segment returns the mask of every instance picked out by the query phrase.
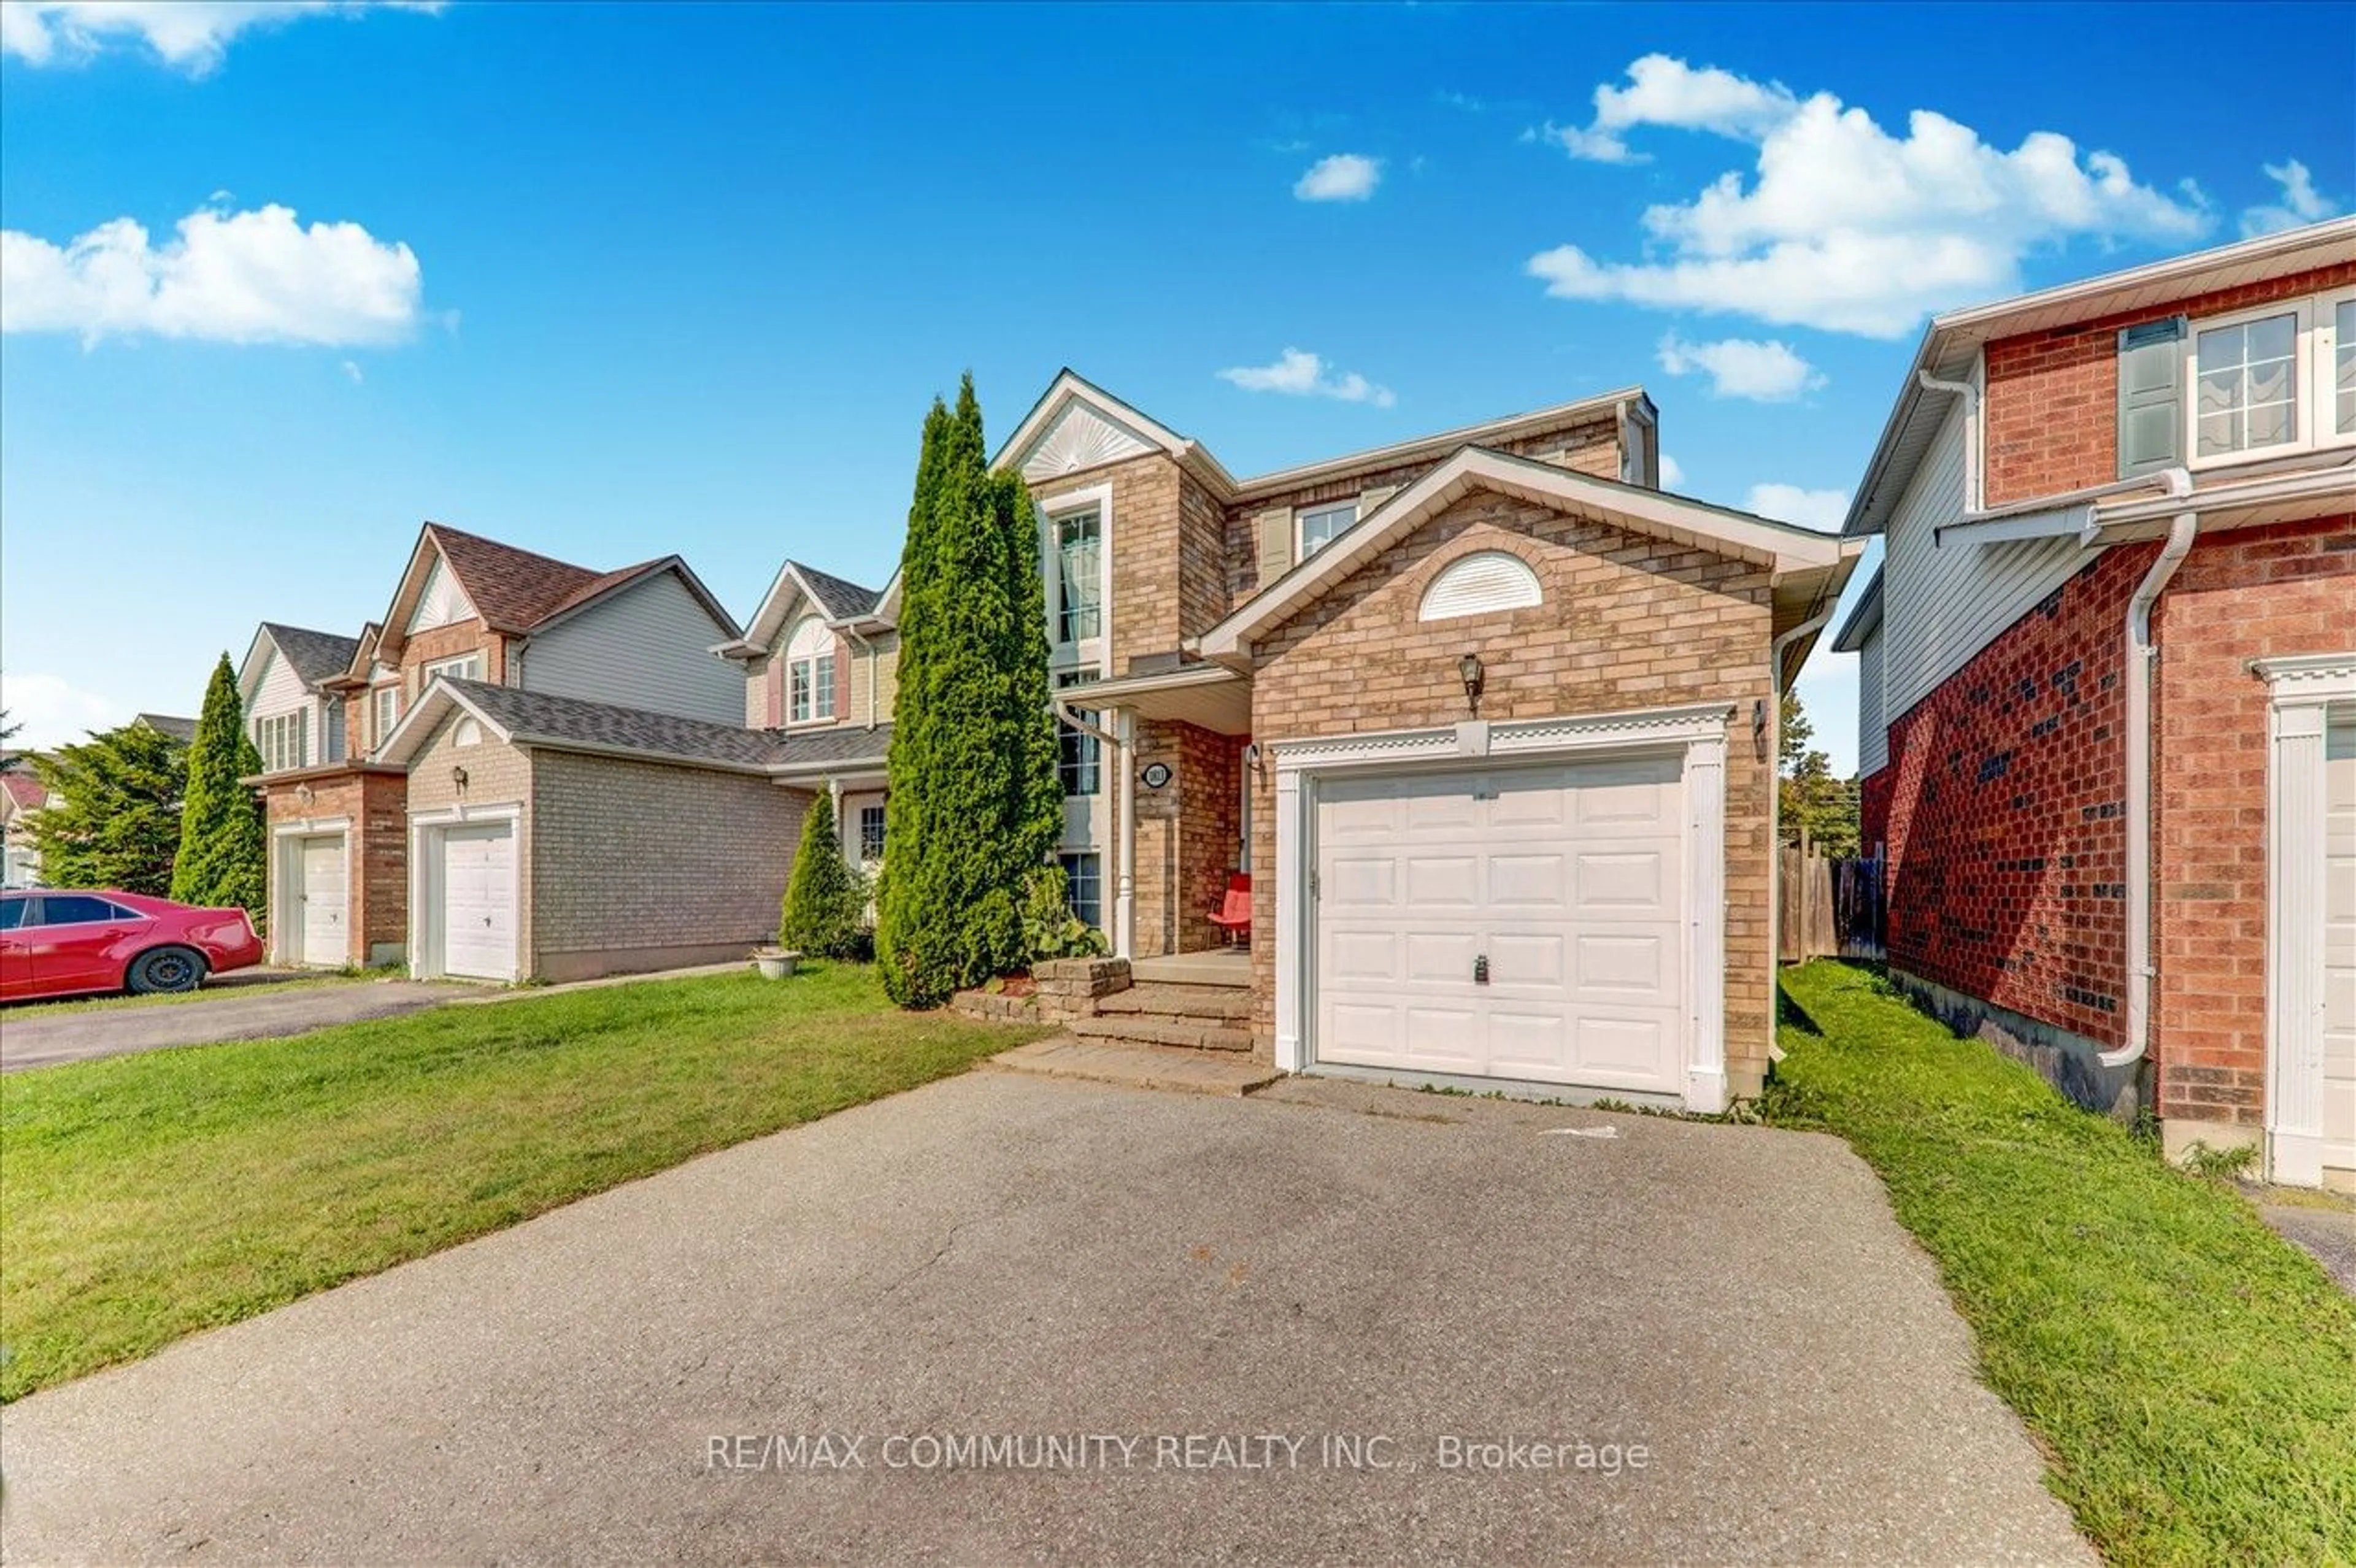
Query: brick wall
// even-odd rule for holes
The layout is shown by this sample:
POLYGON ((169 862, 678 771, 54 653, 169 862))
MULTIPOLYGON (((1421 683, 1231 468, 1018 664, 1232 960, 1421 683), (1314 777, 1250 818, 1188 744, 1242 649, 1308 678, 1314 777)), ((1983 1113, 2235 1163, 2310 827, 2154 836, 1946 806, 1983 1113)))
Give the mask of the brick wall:
POLYGON ((664 964, 681 949, 712 948, 734 957, 776 936, 784 891, 809 794, 780 788, 760 777, 652 763, 541 750, 532 754, 533 855, 530 861, 537 970, 552 977, 656 965, 633 963, 630 955, 651 951, 664 964))
POLYGON ((2246 667, 2252 658, 2345 650, 2356 642, 2356 516, 2346 516, 2205 537, 2187 559, 2158 607, 2155 635, 2161 652, 2156 684, 2156 933, 2159 972, 2154 1016, 2162 1116, 2262 1125, 2265 1058, 2267 689, 2246 667))
POLYGON ((1869 784, 1864 816, 1867 837, 1887 846, 1890 881, 1889 963, 1896 969, 2110 1046, 2119 1041, 2124 1002, 2124 908, 2122 634, 2126 604, 2158 547, 2147 545, 2113 549, 2068 581, 1889 728, 1890 764, 1869 784))
POLYGON ((2218 292, 2053 330, 1995 340, 1987 344, 1984 488, 1989 507, 2110 482, 2117 478, 2117 332, 2138 322, 2179 315, 2201 318, 2356 283, 2356 261, 2276 280, 2218 292))
MULTIPOLYGON (((1239 832, 1239 768, 1244 738, 1225 736, 1189 723, 1148 721, 1140 724, 1135 763, 1140 772, 1157 762, 1173 769, 1172 783, 1156 791, 1139 784, 1135 795, 1139 821, 1136 896, 1136 955, 1141 958, 1220 946, 1223 937, 1205 916, 1220 906, 1229 874, 1235 870, 1239 832)), ((1115 874, 1108 856, 1106 876, 1115 874)))
MULTIPOLYGON (((1254 691, 1254 730, 1261 741, 1448 725, 1465 716, 1457 656, 1477 646, 1488 666, 1483 715, 1501 720, 1724 700, 1743 715, 1767 696, 1772 598, 1765 563, 1706 552, 1489 495, 1472 495, 1393 546, 1264 643, 1254 691), (1528 609, 1425 624, 1416 619, 1422 589, 1449 562, 1476 549, 1507 549, 1530 563, 1541 581, 1545 603, 1528 609)), ((1727 785, 1727 1037, 1731 1091, 1755 1094, 1763 1077, 1770 1030, 1768 929, 1769 769, 1738 722, 1729 749, 1727 785)), ((1262 1051, 1273 1037, 1274 773, 1256 779, 1253 811, 1255 1017, 1262 1051)))
POLYGON ((1076 491, 1108 485, 1113 492, 1105 547, 1112 550, 1111 668, 1116 676, 1126 674, 1131 658, 1177 651, 1182 641, 1185 602, 1182 581, 1182 526, 1179 468, 1168 455, 1159 452, 1038 485, 1033 495, 1043 509, 1054 510, 1076 491))
POLYGON ((288 891, 278 829, 347 817, 347 963, 360 966, 388 956, 405 944, 408 887, 406 779, 399 773, 353 771, 303 781, 313 797, 306 804, 297 793, 298 784, 273 784, 265 793, 265 816, 270 827, 273 860, 267 887, 272 902, 267 922, 272 955, 278 961, 295 962, 295 950, 280 943, 299 941, 278 904, 288 891))
POLYGON ((420 695, 425 683, 423 665, 478 650, 484 655, 484 680, 494 685, 506 683, 506 638, 488 630, 479 619, 471 619, 412 634, 402 645, 400 662, 404 695, 402 702, 404 714, 420 695))

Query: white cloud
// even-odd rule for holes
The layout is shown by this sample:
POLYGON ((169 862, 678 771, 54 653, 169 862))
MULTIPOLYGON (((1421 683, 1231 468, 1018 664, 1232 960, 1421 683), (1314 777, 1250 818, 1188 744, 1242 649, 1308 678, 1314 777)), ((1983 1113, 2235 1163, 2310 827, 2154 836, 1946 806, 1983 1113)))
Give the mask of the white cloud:
POLYGON ((0 674, 0 707, 5 707, 8 725, 23 727, 8 744, 17 750, 44 750, 82 741, 90 731, 102 731, 129 720, 133 712, 112 699, 80 689, 60 676, 38 672, 0 674))
POLYGON ((1849 507, 1849 493, 1837 489, 1810 490, 1786 484, 1762 483, 1751 486, 1742 508, 1756 515, 1825 531, 1837 528, 1845 519, 1849 507))
POLYGON ((371 10, 439 12, 444 0, 6 0, 0 4, 0 54, 16 55, 34 66, 78 63, 101 53, 112 42, 141 42, 164 62, 198 76, 219 66, 230 42, 239 34, 255 27, 278 25, 308 16, 333 15, 357 16, 371 10))
POLYGON ((1715 67, 1695 69, 1675 58, 1655 54, 1640 58, 1627 69, 1630 86, 1600 85, 1593 93, 1594 119, 1587 129, 1546 124, 1542 134, 1580 159, 1610 163, 1644 161, 1627 147, 1622 133, 1635 126, 1649 124, 1709 132, 1755 141, 1790 116, 1798 101, 1780 83, 1756 83, 1715 67))
POLYGON ((346 359, 340 362, 340 369, 353 384, 357 385, 364 383, 364 374, 361 367, 356 361, 346 359))
POLYGON ((145 229, 129 217, 112 220, 62 246, 17 230, 0 231, 0 332, 69 332, 90 344, 109 336, 155 336, 230 342, 343 345, 391 342, 406 336, 419 319, 423 272, 406 243, 379 241, 356 222, 300 224, 293 209, 273 205, 238 214, 203 208, 177 223, 176 239, 154 246, 145 229))
POLYGON ((1336 154, 1319 160, 1296 183, 1292 191, 1297 198, 1307 201, 1362 201, 1369 198, 1381 180, 1382 160, 1355 154, 1336 154))
POLYGON ((1389 408, 1397 401, 1391 389, 1371 382, 1357 373, 1330 374, 1322 356, 1287 347, 1275 363, 1262 367, 1232 368, 1216 371, 1217 377, 1248 391, 1270 391, 1291 396, 1313 396, 1389 408))
POLYGON ((1663 453, 1658 456, 1659 482, 1661 488, 1669 491, 1680 491, 1684 485, 1686 475, 1680 464, 1669 454, 1663 453))
POLYGON ((1652 206, 1642 220, 1649 240, 1666 252, 1658 260, 1612 263, 1569 243, 1533 256, 1526 267, 1558 298, 1623 301, 1656 308, 1744 314, 1765 321, 1885 337, 1903 336, 1929 311, 2019 292, 2022 258, 2074 238, 2180 244, 2207 233, 2214 219, 2196 187, 2173 197, 2136 182, 2122 159, 2040 130, 2008 153, 1983 143, 1973 130, 1926 109, 1912 112, 1901 137, 1826 92, 1798 100, 1786 90, 1651 57, 1631 68, 1631 88, 1599 90, 1597 125, 1579 133, 1584 156, 1598 156, 1594 136, 1613 140, 1644 124, 1711 132, 1755 145, 1755 168, 1724 173, 1688 201, 1652 206))
POLYGON ((1687 343, 1672 333, 1661 339, 1657 360, 1667 373, 1679 377, 1700 370, 1710 376, 1712 396, 1766 401, 1787 401, 1825 384, 1825 379, 1809 362, 1781 341, 1728 339, 1711 343, 1687 343))
POLYGON ((2280 187, 2279 202, 2252 206, 2242 212, 2240 225, 2243 237, 2250 238, 2320 221, 2339 214, 2340 205, 2315 190, 2310 171, 2302 162, 2292 158, 2282 165, 2262 165, 2264 174, 2280 187))

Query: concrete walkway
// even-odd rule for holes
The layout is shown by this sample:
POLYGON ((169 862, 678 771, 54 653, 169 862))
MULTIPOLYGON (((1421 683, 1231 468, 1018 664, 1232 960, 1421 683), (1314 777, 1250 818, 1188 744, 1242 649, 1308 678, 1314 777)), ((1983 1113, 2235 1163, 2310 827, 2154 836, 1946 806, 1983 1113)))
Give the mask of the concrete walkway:
POLYGON ((0 1411, 8 1495, 0 1546, 12 1560, 55 1562, 1227 1562, 2092 1563, 2040 1477, 2040 1459, 2010 1413, 1976 1381, 1970 1339, 1868 1169, 1831 1138, 1291 1080, 1248 1099, 1156 1093, 997 1072, 971 1073, 725 1152, 0 1411))

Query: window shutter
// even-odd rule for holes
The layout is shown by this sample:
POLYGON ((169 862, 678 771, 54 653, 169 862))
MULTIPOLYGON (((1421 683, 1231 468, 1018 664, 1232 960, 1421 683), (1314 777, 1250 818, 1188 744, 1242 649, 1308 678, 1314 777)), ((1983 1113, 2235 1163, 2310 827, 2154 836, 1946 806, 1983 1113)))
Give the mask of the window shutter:
POLYGON ((2181 347, 2186 328, 2185 319, 2179 316, 2138 324, 2120 332, 2118 341, 2118 475, 2122 479, 2176 465, 2181 462, 2182 429, 2181 347))
POLYGON ((294 766, 298 768, 307 765, 307 709, 297 709, 294 715, 294 766))
POLYGON ((1358 505, 1358 517, 1362 520, 1377 509, 1396 493, 1399 487, 1396 485, 1369 487, 1360 495, 1358 505))
POLYGON ((1264 588, 1284 573, 1292 565, 1292 513, 1290 507, 1279 507, 1261 512, 1257 517, 1258 544, 1258 576, 1260 586, 1264 588))

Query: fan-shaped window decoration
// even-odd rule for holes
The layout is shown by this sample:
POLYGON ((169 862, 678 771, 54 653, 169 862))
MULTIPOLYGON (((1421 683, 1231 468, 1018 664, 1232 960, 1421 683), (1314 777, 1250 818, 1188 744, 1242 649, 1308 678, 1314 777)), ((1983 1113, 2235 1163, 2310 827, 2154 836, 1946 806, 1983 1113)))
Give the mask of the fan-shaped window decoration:
POLYGON ((469 747, 480 744, 482 741, 482 730, 477 720, 469 715, 460 719, 454 728, 452 737, 453 747, 469 747))
POLYGON ((1501 550, 1471 554, 1451 564, 1427 587, 1418 616, 1422 622, 1533 606, 1542 603, 1541 586, 1534 571, 1519 558, 1501 550))
POLYGON ((835 717, 836 677, 833 633, 819 617, 809 616, 798 623, 787 647, 787 720, 795 724, 830 720, 835 717))

